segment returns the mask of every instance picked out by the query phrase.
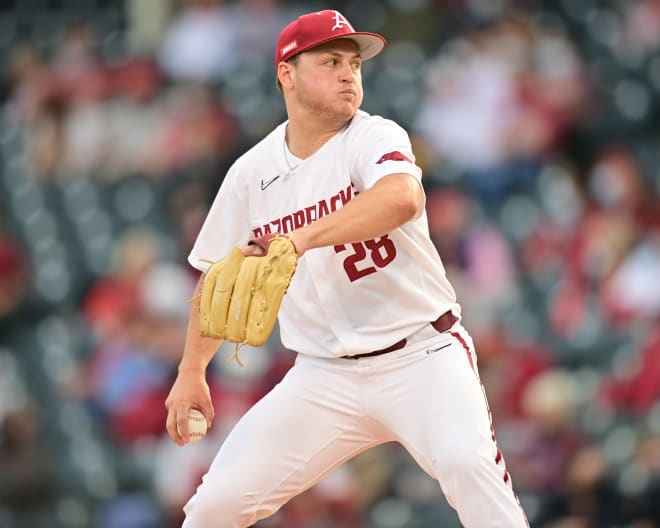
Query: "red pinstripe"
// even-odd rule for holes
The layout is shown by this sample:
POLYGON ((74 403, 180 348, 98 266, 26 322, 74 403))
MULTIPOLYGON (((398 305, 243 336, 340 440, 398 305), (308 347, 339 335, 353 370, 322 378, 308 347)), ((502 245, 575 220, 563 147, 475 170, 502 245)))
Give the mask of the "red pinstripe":
POLYGON ((472 370, 476 372, 471 353, 469 348, 466 342, 461 335, 457 332, 451 332, 451 335, 459 341, 459 342, 463 347, 467 355, 472 370))
MULTIPOLYGON (((497 450, 495 461, 496 465, 500 466, 500 462, 502 462, 504 472, 503 476, 503 480, 507 486, 510 482, 510 477, 504 461, 502 453, 497 443, 492 418, 492 414, 490 410, 483 385, 481 383, 482 390, 488 411, 491 431, 493 441, 497 450)), ((470 349, 465 340, 458 332, 451 332, 451 334, 462 346, 465 351, 471 368, 477 377, 479 376, 475 367, 470 349)), ((516 493, 512 491, 517 503, 520 508, 526 523, 527 527, 529 527, 529 522, 523 510, 518 497, 516 493)))

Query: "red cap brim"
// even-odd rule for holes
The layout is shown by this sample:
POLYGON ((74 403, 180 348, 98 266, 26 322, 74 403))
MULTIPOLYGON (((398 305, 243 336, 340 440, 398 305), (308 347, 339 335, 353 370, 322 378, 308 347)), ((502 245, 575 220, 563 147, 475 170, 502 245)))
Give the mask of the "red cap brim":
POLYGON ((386 44, 386 39, 382 36, 378 34, 369 32, 354 32, 354 33, 339 35, 320 40, 312 44, 305 47, 296 49, 290 53, 283 56, 278 62, 285 61, 298 54, 312 49, 320 45, 334 40, 345 39, 349 39, 355 41, 359 47, 362 60, 367 60, 372 58, 379 54, 384 48, 386 44))

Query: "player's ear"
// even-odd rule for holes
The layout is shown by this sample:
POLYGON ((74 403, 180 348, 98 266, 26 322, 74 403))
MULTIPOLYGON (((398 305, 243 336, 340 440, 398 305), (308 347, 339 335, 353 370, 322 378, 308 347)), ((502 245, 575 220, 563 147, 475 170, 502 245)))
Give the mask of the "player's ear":
POLYGON ((295 67, 294 63, 290 62, 281 62, 278 64, 277 73, 278 81, 283 88, 290 88, 294 85, 295 75, 295 67))

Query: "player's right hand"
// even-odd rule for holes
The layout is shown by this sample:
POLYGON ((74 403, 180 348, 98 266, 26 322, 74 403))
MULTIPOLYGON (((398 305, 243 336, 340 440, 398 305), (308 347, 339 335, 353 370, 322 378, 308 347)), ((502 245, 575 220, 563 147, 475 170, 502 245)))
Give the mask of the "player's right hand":
POLYGON ((189 412, 192 408, 198 409, 205 416, 209 428, 211 427, 214 416, 214 410, 210 394, 210 390, 205 378, 205 372, 180 371, 165 402, 168 413, 166 427, 169 435, 177 445, 182 446, 189 442, 188 420, 189 412))

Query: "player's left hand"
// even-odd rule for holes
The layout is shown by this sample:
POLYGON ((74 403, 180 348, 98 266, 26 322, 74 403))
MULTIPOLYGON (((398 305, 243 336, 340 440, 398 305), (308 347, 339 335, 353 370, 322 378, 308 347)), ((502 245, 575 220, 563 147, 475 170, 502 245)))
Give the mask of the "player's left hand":
POLYGON ((296 268, 297 261, 296 248, 288 237, 277 234, 270 234, 254 240, 242 248, 235 247, 225 258, 213 263, 205 275, 200 302, 200 331, 202 336, 229 341, 238 344, 233 357, 240 363, 237 353, 241 344, 249 344, 257 347, 264 344, 272 332, 281 303, 296 268))

